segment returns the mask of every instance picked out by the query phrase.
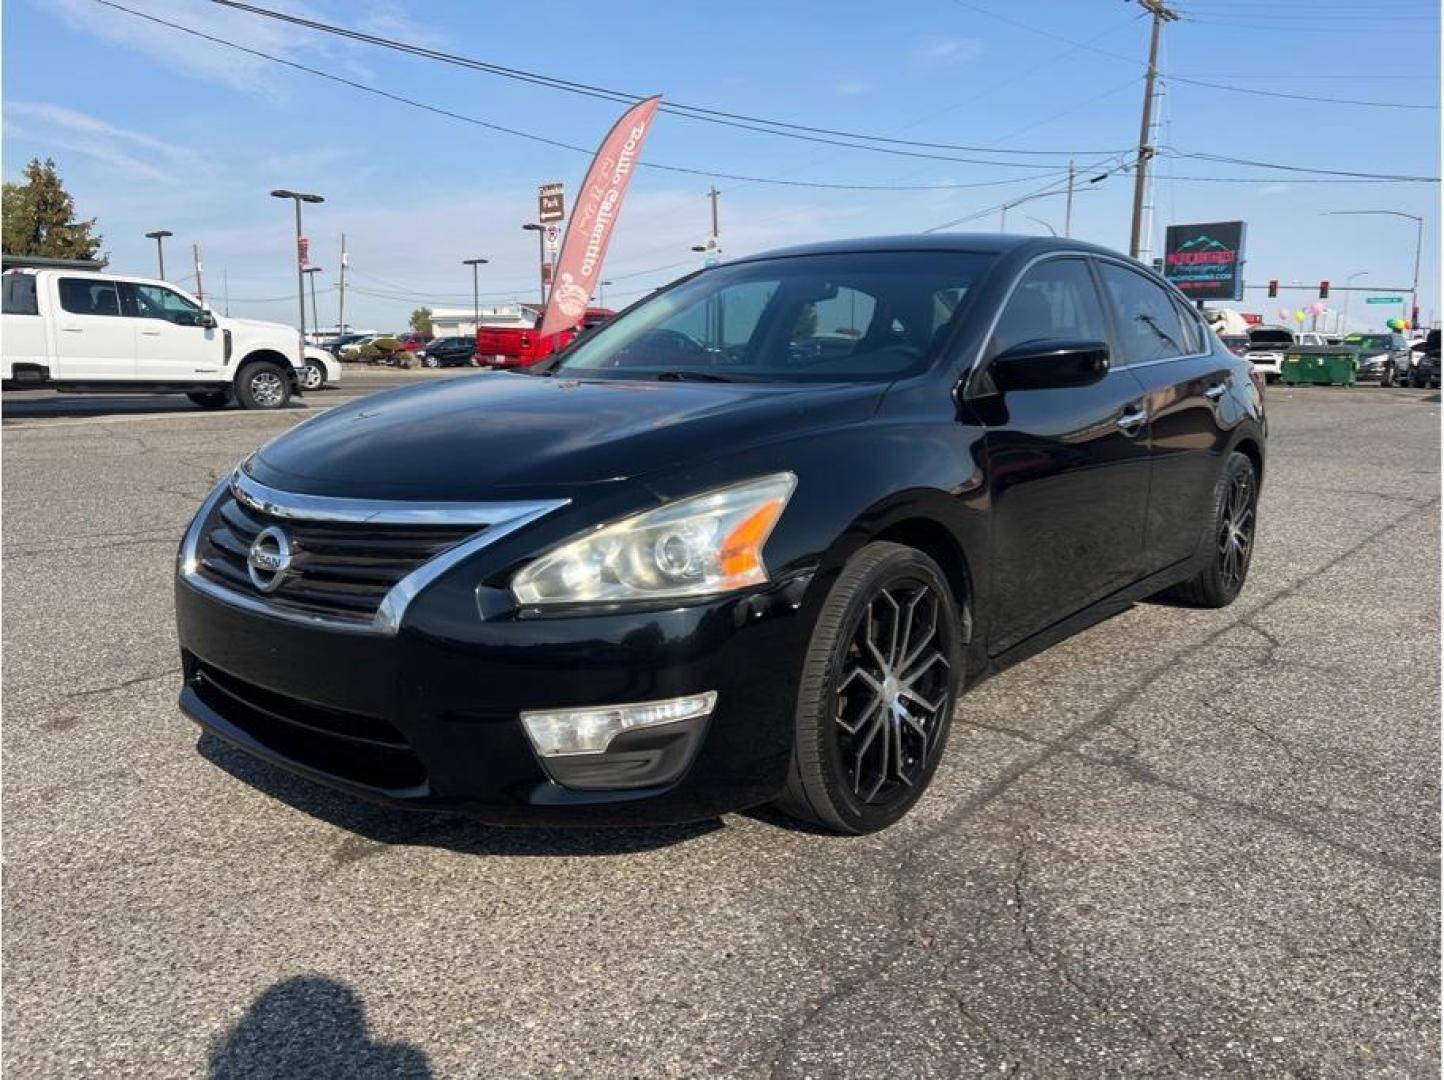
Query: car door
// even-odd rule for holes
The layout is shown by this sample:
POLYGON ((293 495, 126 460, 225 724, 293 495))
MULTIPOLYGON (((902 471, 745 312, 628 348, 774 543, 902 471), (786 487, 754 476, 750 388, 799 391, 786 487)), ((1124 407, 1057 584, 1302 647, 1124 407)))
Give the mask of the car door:
POLYGON ((1148 574, 1192 556, 1212 515, 1213 488, 1229 437, 1225 413, 1231 406, 1239 366, 1215 340, 1185 300, 1157 278, 1119 262, 1098 258, 1097 268, 1116 327, 1120 348, 1130 371, 1141 383, 1150 426, 1151 461, 1148 510, 1143 547, 1143 571, 1148 574))
POLYGON ((201 325, 203 307, 174 290, 161 285, 137 282, 122 283, 122 298, 135 334, 136 373, 140 380, 177 383, 215 380, 222 373, 225 361, 223 330, 201 325))
MULTIPOLYGON (((989 635, 990 651, 997 654, 1128 584, 1139 575, 1148 482, 1148 438, 1141 386, 1125 364, 1113 364, 1101 380, 1083 387, 1002 391, 980 414, 984 422, 991 500, 991 567, 996 613, 989 635)), ((1048 258, 1024 271, 1004 304, 984 355, 987 362, 1010 347, 1033 341, 1111 341, 1111 329, 1088 260, 1078 256, 1048 258)))
POLYGON ((135 341, 131 321, 123 317, 118 281, 99 277, 66 276, 55 279, 55 366, 50 375, 55 380, 100 382, 133 380, 135 373, 135 341))

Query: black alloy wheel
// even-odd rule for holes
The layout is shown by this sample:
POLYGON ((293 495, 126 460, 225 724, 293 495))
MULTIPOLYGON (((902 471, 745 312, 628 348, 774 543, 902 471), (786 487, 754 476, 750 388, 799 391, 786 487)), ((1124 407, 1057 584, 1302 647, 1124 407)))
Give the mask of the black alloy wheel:
POLYGON ((874 543, 859 551, 845 567, 822 606, 804 666, 799 696, 792 768, 787 792, 779 804, 786 812, 841 833, 878 831, 902 817, 927 788, 945 745, 962 676, 961 638, 957 608, 949 583, 932 559, 915 549, 892 543, 874 543))
POLYGON ((1258 476, 1252 461, 1243 453, 1233 452, 1228 459, 1216 485, 1210 543, 1204 568, 1193 578, 1165 592, 1163 597, 1193 606, 1211 608, 1223 607, 1233 602, 1246 582, 1254 547, 1257 520, 1258 476))

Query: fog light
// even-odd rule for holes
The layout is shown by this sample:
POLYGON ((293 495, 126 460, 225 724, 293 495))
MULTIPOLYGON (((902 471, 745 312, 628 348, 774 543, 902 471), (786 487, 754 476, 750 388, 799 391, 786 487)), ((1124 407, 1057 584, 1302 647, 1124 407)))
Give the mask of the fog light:
POLYGON ((614 737, 623 732, 708 716, 715 706, 717 695, 713 690, 702 693, 658 701, 588 708, 543 710, 522 712, 521 719, 536 752, 544 757, 604 753, 614 737))

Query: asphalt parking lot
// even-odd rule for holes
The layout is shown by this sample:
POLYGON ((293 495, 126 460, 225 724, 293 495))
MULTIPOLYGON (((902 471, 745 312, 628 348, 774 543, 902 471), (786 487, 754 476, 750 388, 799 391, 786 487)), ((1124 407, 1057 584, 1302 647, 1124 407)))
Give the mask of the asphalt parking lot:
POLYGON ((868 1076, 1174 1074, 1437 1075, 1439 1044, 1439 394, 1404 390, 1270 389, 1272 437, 1252 579, 1235 607, 1210 613, 1145 603, 999 676, 967 697, 933 790, 898 828, 858 840, 811 834, 762 812, 679 828, 613 831, 511 831, 372 808, 291 779, 206 738, 180 715, 170 579, 178 534, 210 485, 235 459, 306 415, 372 384, 364 375, 283 414, 201 413, 178 405, 6 397, 4 435, 4 1065, 10 1076, 868 1076))

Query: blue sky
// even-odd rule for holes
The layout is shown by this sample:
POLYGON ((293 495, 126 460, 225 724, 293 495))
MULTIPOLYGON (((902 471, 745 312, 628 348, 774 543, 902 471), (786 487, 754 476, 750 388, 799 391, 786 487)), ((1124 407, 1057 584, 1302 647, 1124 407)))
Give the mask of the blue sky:
MULTIPOLYGON (((1137 140, 1148 23, 1136 4, 1117 0, 835 0, 828 3, 484 2, 480 0, 259 0, 265 6, 432 48, 635 93, 803 125, 989 148, 991 152, 915 151, 1020 163, 1011 167, 878 154, 662 116, 644 152, 644 161, 808 183, 921 186, 932 190, 850 191, 720 179, 723 245, 730 256, 811 239, 925 230, 1054 183, 1069 155, 1106 173, 1137 140)), ((84 215, 97 217, 115 271, 154 272, 154 248, 145 231, 169 228, 169 276, 188 285, 190 244, 202 245, 207 290, 218 302, 224 272, 234 314, 294 321, 294 270, 290 208, 267 195, 275 186, 322 192, 328 202, 307 212, 324 322, 335 320, 335 272, 341 232, 351 250, 347 322, 394 328, 415 305, 470 307, 469 256, 488 257, 481 284, 487 301, 535 295, 536 239, 519 227, 533 216, 538 182, 579 183, 588 157, 405 106, 143 21, 90 0, 12 0, 4 5, 4 178, 14 180, 30 156, 54 156, 84 215)), ((1439 9, 1436 0, 1177 0, 1186 18, 1165 28, 1163 75, 1282 94, 1439 105, 1439 9)), ((1160 159, 1160 177, 1154 188, 1156 251, 1167 223, 1241 218, 1249 222, 1247 280, 1317 281, 1406 286, 1413 270, 1414 224, 1400 218, 1321 216, 1331 209, 1394 209, 1427 217, 1420 307, 1439 313, 1439 185, 1347 182, 1190 158, 1160 159)), ((1439 111, 1323 103, 1164 81, 1158 141, 1182 151, 1339 170, 1439 176, 1439 111)), ((128 6, 235 43, 462 114, 572 144, 594 147, 619 111, 619 105, 402 55, 193 0, 117 0, 128 6)), ((708 233, 707 177, 645 168, 636 175, 607 261, 608 303, 625 301, 697 265, 689 248, 708 233)), ((1126 250, 1133 177, 1116 172, 1075 199, 1073 235, 1126 250)), ((1049 196, 1009 210, 1009 230, 1063 230, 1063 198, 1049 196)), ((1359 329, 1385 314, 1354 297, 1350 319, 1359 329)), ((1276 317, 1279 304, 1254 293, 1240 306, 1276 317)), ((997 209, 960 228, 997 229, 997 209)))

